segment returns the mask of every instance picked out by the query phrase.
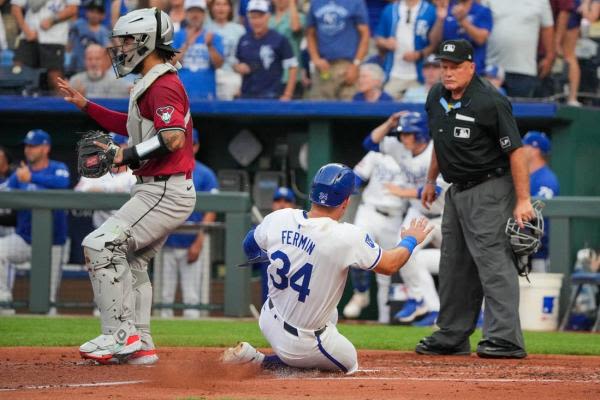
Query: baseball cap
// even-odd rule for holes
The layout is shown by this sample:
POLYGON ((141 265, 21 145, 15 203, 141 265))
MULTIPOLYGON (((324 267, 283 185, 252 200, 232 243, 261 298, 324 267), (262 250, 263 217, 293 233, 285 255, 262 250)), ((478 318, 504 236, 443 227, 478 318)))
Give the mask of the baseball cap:
POLYGON ((423 65, 423 67, 432 66, 439 67, 440 65, 440 63, 438 59, 435 54, 431 54, 424 60, 423 65))
POLYGON ((274 193, 273 197, 273 201, 276 201, 282 199, 292 203, 295 202, 296 197, 292 189, 285 187, 278 187, 274 193))
POLYGON ((270 2, 266 0, 250 0, 248 4, 247 10, 248 12, 255 11, 261 12, 264 13, 268 13, 270 10, 270 2))
POLYGON ((28 132, 25 137, 23 141, 24 144, 29 145, 37 146, 42 145, 51 145, 51 140, 50 135, 45 131, 41 129, 36 129, 28 132))
POLYGON ((198 8, 204 10, 206 10, 207 7, 206 0, 185 0, 184 3, 184 10, 187 10, 193 8, 198 8))
POLYGON ((194 127, 192 131, 192 135, 193 143, 194 145, 199 143, 199 133, 197 129, 195 128, 194 127))
POLYGON ((536 131, 529 131, 523 138, 523 144, 531 146, 540 149, 543 154, 548 154, 551 148, 551 144, 550 140, 544 132, 536 131))
POLYGON ((110 135, 112 139, 115 143, 116 144, 120 146, 121 145, 127 144, 128 140, 128 137, 123 135, 117 134, 113 132, 111 132, 110 135))
POLYGON ((505 72, 503 68, 497 65, 487 65, 485 69, 485 76, 488 77, 495 79, 504 80, 505 76, 505 72))
POLYGON ((436 57, 439 60, 445 60, 457 63, 461 63, 467 61, 473 62, 473 48, 470 42, 461 38, 456 40, 449 40, 445 41, 439 46, 438 53, 436 57))

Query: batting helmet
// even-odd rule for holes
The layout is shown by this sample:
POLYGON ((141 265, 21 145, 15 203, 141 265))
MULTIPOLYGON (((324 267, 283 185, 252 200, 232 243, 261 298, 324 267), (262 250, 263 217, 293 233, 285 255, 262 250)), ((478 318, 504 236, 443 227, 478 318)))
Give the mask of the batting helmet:
POLYGON ((523 144, 532 146, 540 149, 543 154, 549 153, 551 148, 551 144, 550 140, 545 133, 538 131, 529 131, 523 138, 523 144))
POLYGON ((309 198, 312 203, 322 206, 331 207, 336 207, 340 205, 354 192, 355 182, 355 175, 353 171, 345 165, 336 163, 331 163, 325 165, 319 169, 314 178, 312 184, 309 198))
POLYGON ((541 239, 544 234, 544 221, 541 211, 545 204, 538 200, 532 204, 535 215, 534 219, 527 222, 523 222, 524 228, 520 228, 514 218, 509 218, 506 225, 505 232, 509 237, 513 252, 518 256, 528 256, 538 251, 541 244, 541 239))
POLYGON ((112 64, 117 77, 122 77, 132 72, 138 64, 152 52, 156 49, 161 49, 173 52, 178 52, 172 45, 174 29, 173 24, 168 14, 156 8, 146 8, 135 10, 119 18, 114 27, 112 33, 112 37, 121 40, 120 45, 108 48, 112 64))
POLYGON ((410 133, 414 134, 417 141, 427 143, 430 139, 429 132, 426 119, 418 112, 409 112, 401 116, 398 122, 398 125, 392 131, 397 134, 410 133))

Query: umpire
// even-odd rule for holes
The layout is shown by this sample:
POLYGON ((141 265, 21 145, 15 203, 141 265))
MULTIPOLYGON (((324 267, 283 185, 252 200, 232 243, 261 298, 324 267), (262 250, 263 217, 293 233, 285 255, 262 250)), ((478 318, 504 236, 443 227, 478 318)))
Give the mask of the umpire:
POLYGON ((475 74, 472 45, 466 40, 449 40, 440 45, 438 57, 442 67, 442 82, 437 84, 430 90, 426 104, 430 129, 434 142, 434 149, 422 198, 423 203, 426 207, 435 200, 435 180, 440 172, 446 181, 452 183, 446 194, 442 226, 443 236, 439 276, 441 309, 437 323, 440 329, 430 336, 422 339, 416 347, 416 353, 432 355, 470 355, 469 336, 474 332, 484 297, 485 305, 483 336, 477 347, 479 357, 496 358, 525 358, 526 354, 519 318, 519 287, 516 267, 509 241, 503 230, 511 214, 521 224, 535 217, 530 200, 528 173, 525 154, 510 102, 493 87, 475 74))

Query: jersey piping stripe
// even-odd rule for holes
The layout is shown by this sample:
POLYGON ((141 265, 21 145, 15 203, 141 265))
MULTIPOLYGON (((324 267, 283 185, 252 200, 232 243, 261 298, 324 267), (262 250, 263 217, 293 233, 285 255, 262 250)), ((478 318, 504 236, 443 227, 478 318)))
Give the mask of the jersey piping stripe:
POLYGON ((164 182, 164 187, 163 192, 156 204, 155 204, 142 215, 136 222, 131 225, 132 228, 138 223, 149 213, 155 208, 158 206, 158 205, 162 200, 163 199, 166 192, 167 186, 167 181, 164 182))
POLYGON ((326 357, 333 363, 341 370, 345 373, 349 372, 348 371, 344 366, 326 351, 322 345, 320 338, 320 336, 316 336, 318 344, 318 347, 322 354, 326 357))
POLYGON ((382 255, 382 250, 380 246, 379 249, 378 255, 374 263, 367 269, 372 270, 377 265, 382 255))

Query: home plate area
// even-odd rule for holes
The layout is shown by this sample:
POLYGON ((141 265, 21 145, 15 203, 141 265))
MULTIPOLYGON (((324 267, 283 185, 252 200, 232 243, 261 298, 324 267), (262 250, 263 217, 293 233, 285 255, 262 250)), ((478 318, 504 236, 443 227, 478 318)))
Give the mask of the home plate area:
POLYGON ((277 371, 263 371, 255 366, 224 365, 218 360, 224 349, 216 348, 160 348, 160 362, 154 366, 98 366, 80 359, 76 348, 16 348, 0 348, 0 399, 108 399, 293 399, 297 398, 332 399, 506 399, 511 398, 568 399, 592 399, 600 393, 600 357, 531 355, 526 360, 497 360, 481 359, 473 355, 469 357, 439 357, 421 356, 408 352, 380 351, 359 351, 360 370, 352 376, 314 371, 281 370, 277 371))

